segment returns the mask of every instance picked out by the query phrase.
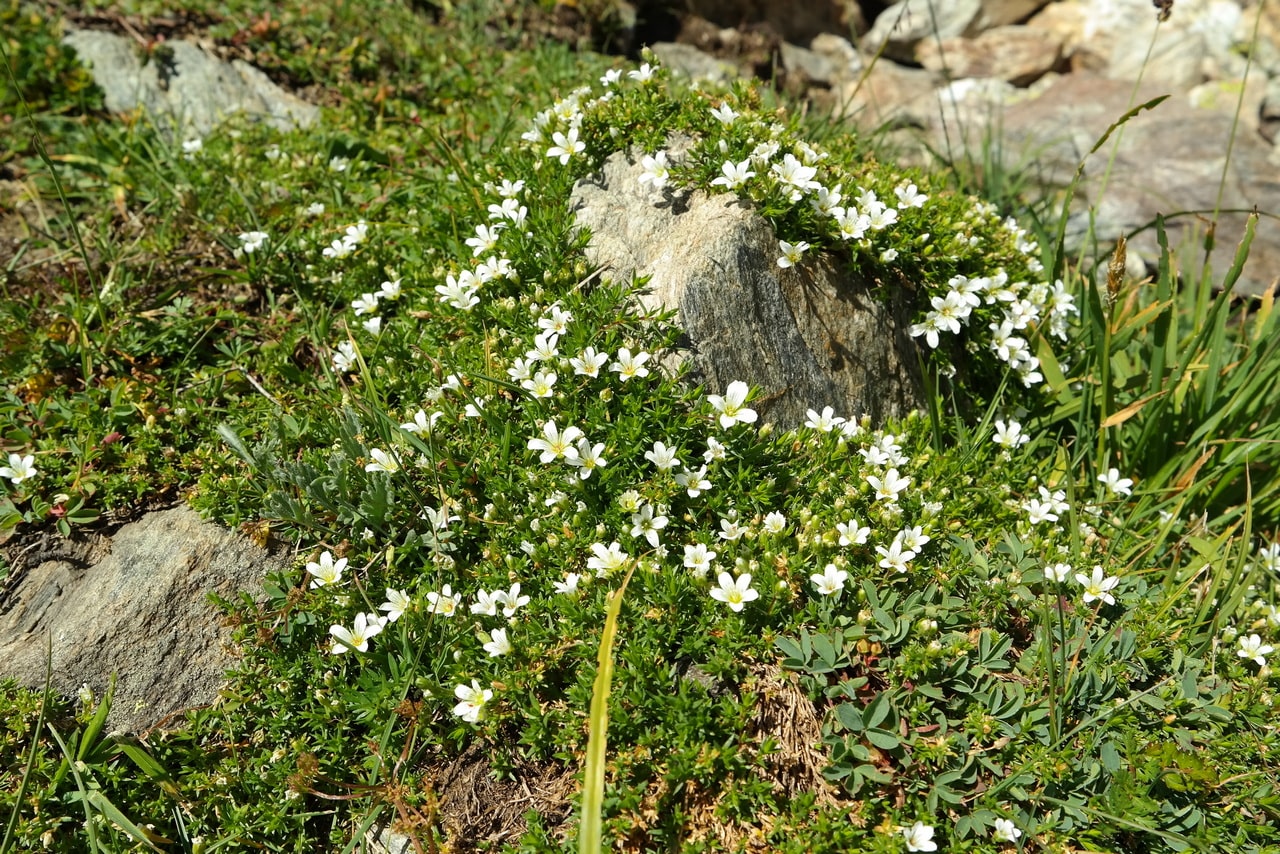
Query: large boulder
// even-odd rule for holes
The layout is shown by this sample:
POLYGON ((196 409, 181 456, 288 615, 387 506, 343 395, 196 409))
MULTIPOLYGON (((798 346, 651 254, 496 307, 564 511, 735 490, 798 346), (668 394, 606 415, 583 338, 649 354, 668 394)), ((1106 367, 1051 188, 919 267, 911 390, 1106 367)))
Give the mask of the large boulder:
POLYGON ((588 258, 613 278, 650 277, 641 301, 648 310, 675 309, 676 321, 686 335, 694 380, 719 394, 735 379, 760 387, 755 406, 765 420, 785 429, 802 425, 807 409, 829 405, 844 415, 868 415, 878 423, 923 406, 915 346, 907 332, 909 310, 901 293, 883 304, 871 284, 842 271, 834 260, 811 253, 800 267, 784 270, 777 267, 778 239, 769 223, 732 194, 711 195, 701 191, 658 195, 639 184, 640 166, 621 151, 610 157, 599 174, 574 186, 572 202, 578 226, 591 229, 588 258))
POLYGON ((917 47, 924 41, 976 35, 988 29, 1021 22, 1050 0, 953 0, 940 4, 932 0, 899 0, 883 10, 862 40, 863 49, 870 54, 882 53, 889 58, 906 62, 912 61, 917 47))
POLYGON ((92 30, 71 30, 63 41, 74 49, 104 93, 105 107, 114 112, 129 112, 141 109, 162 127, 178 130, 183 135, 203 136, 229 116, 241 114, 283 130, 313 125, 319 116, 319 108, 281 89, 260 70, 242 60, 226 63, 187 40, 173 40, 154 50, 144 65, 134 41, 111 32, 92 30))
POLYGON ((48 663, 55 692, 71 697, 84 685, 101 697, 113 673, 117 678, 115 698, 108 720, 109 727, 141 733, 179 710, 213 702, 234 659, 229 651, 230 632, 209 597, 212 592, 229 599, 242 590, 258 590, 267 572, 284 564, 243 535, 204 521, 190 508, 180 507, 148 514, 118 530, 114 536, 75 542, 50 537, 23 545, 7 544, 11 563, 21 564, 15 583, 0 599, 0 678, 9 677, 35 689, 44 686, 48 663))

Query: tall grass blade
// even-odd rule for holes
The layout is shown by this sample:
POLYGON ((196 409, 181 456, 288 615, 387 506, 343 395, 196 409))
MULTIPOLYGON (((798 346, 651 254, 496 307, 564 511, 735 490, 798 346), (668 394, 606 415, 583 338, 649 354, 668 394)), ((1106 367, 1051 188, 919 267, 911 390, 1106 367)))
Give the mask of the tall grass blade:
POLYGON ((603 850, 602 815, 607 742, 608 702, 613 671, 613 648, 623 596, 634 569, 634 565, 624 578, 620 587, 609 594, 605 622, 598 653, 598 668, 593 690, 589 721, 589 731, 585 769, 581 819, 579 833, 579 854, 600 854, 603 850))

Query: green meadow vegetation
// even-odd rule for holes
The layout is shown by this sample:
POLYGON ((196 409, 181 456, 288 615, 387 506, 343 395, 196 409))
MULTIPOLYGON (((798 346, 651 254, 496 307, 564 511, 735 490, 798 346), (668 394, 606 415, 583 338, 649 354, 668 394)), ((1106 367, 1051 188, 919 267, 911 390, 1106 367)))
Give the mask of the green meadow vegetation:
MULTIPOLYGON (((1272 298, 1232 299, 1248 236, 1225 282, 1162 264, 1146 281, 1125 279, 1123 256, 1068 256, 1062 244, 1068 198, 1010 198, 1008 175, 964 186, 949 168, 902 172, 871 135, 794 111, 762 83, 692 87, 645 56, 632 63, 529 36, 543 9, 531 4, 279 3, 267 16, 254 3, 183 0, 184 15, 217 42, 249 47, 265 70, 325 105, 317 127, 287 134, 236 120, 201 138, 171 138, 143 117, 111 118, 43 5, 0 0, 6 71, 0 103, 0 164, 24 240, 6 263, 0 312, 0 531, 77 533, 173 499, 297 555, 291 568, 223 606, 241 655, 217 701, 140 738, 105 732, 110 696, 63 697, 0 683, 0 851, 358 851, 368 827, 389 822, 421 851, 1280 851, 1280 714, 1272 665, 1280 632, 1279 329, 1272 298), (678 364, 679 329, 634 301, 644 281, 614 281, 590 267, 569 209, 570 188, 618 150, 633 154, 651 191, 734 193, 774 224, 782 269, 826 252, 886 292, 909 288, 929 406, 901 422, 879 425, 816 404, 806 425, 787 432, 762 423, 750 375, 724 388, 699 387, 678 364), (666 152, 675 133, 694 140, 680 156, 666 152)), ((142 19, 172 13, 173 3, 94 1, 142 19)))

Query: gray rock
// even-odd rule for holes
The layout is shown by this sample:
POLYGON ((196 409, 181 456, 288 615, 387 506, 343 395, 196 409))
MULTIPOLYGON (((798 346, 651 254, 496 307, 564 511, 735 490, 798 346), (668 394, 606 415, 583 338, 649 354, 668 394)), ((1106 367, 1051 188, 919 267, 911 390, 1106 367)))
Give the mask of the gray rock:
POLYGON ((1274 144, 1280 134, 1280 77, 1271 78, 1266 87, 1264 98, 1259 108, 1259 114, 1260 132, 1267 141, 1274 144))
POLYGON ((104 91, 106 108, 114 112, 128 112, 141 108, 162 127, 186 135, 204 136, 221 121, 234 114, 242 114, 282 130, 311 126, 319 118, 319 108, 282 90, 258 69, 240 60, 227 64, 186 40, 169 41, 155 51, 150 61, 143 65, 133 40, 109 32, 89 30, 70 30, 63 42, 75 49, 82 62, 89 67, 97 85, 104 91))
MULTIPOLYGON (((1132 83, 1078 73, 1059 78, 1037 98, 1011 104, 978 121, 950 125, 946 137, 935 127, 934 145, 960 141, 979 152, 983 136, 999 128, 1000 144, 992 147, 1007 169, 1026 171, 1045 193, 1068 185, 1082 159, 1086 161, 1084 179, 1077 192, 1067 249, 1074 252, 1083 245, 1092 213, 1093 232, 1104 249, 1119 236, 1146 227, 1159 214, 1165 214, 1171 243, 1186 275, 1197 276, 1201 266, 1204 229, 1216 204, 1219 184, 1224 175, 1222 210, 1280 210, 1280 172, 1268 159, 1270 148, 1257 134, 1240 129, 1231 143, 1233 118, 1229 113, 1195 108, 1187 97, 1174 97, 1130 120, 1102 149, 1090 156, 1089 151, 1110 125, 1132 107, 1167 91, 1165 86, 1148 85, 1134 96, 1132 83), (1116 143, 1114 163, 1108 163, 1116 143)), ((1280 227, 1263 217, 1237 291, 1259 293, 1280 275, 1280 227)), ((1221 282, 1243 232, 1245 213, 1221 213, 1216 226, 1217 247, 1211 258, 1212 281, 1221 282)), ((1129 240, 1129 254, 1152 264, 1159 256, 1154 230, 1149 227, 1129 240)))
POLYGON ((825 58, 833 64, 835 80, 833 84, 838 80, 855 80, 864 69, 864 61, 857 49, 848 39, 832 34, 823 34, 814 38, 810 45, 810 50, 825 58))
POLYGON ((587 257, 613 277, 651 276, 642 304, 649 309, 670 308, 687 337, 693 380, 720 394, 732 381, 742 380, 760 388, 755 407, 763 419, 785 429, 802 425, 807 409, 829 405, 844 416, 868 414, 877 424, 922 406, 915 346, 907 333, 907 308, 901 296, 884 306, 874 295, 870 284, 838 271, 832 259, 811 254, 800 267, 782 271, 777 267, 778 239, 769 223, 731 194, 656 195, 639 185, 639 166, 622 152, 609 157, 600 175, 576 184, 571 199, 578 226, 592 230, 587 257))
POLYGON ((832 89, 835 102, 833 114, 835 119, 852 119, 862 128, 874 130, 883 127, 928 127, 936 117, 938 100, 934 93, 942 78, 935 73, 922 69, 905 67, 881 57, 865 75, 841 83, 832 89))
POLYGON ((31 687, 43 687, 46 674, 46 648, 50 644, 53 688, 62 695, 71 696, 85 683, 101 698, 113 673, 117 675, 116 692, 108 727, 141 733, 174 712, 213 701, 233 660, 226 647, 230 637, 216 607, 208 602, 210 592, 231 599, 238 591, 256 589, 267 572, 283 563, 238 533, 204 521, 190 508, 181 507, 149 514, 121 528, 108 542, 106 538, 69 550, 56 540, 39 562, 22 571, 0 605, 0 677, 12 677, 31 687))
POLYGON ((882 50, 885 56, 903 62, 912 62, 918 44, 927 39, 945 39, 975 35, 988 29, 1020 22, 1046 4, 1050 0, 952 0, 942 3, 931 0, 900 0, 883 10, 862 40, 863 50, 873 54, 882 50))
POLYGON ((807 84, 830 86, 836 79, 839 67, 826 56, 815 51, 784 42, 781 46, 781 54, 782 64, 789 77, 795 76, 807 84))
POLYGON ((1056 67, 1062 56, 1062 43, 1046 30, 1022 26, 1005 26, 988 30, 971 39, 924 40, 917 48, 916 56, 921 65, 928 70, 946 74, 952 79, 985 78, 999 79, 1020 87, 1028 86, 1056 67))
POLYGON ((662 65, 677 73, 682 74, 694 80, 706 80, 715 83, 729 83, 741 76, 738 66, 721 60, 690 45, 660 42, 652 45, 651 49, 662 65))

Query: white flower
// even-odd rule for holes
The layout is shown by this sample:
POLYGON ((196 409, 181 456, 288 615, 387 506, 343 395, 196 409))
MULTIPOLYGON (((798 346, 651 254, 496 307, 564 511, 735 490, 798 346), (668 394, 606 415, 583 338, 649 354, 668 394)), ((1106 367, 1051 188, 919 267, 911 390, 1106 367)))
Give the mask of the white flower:
POLYGON ((917 820, 910 828, 902 828, 902 833, 908 852, 931 852, 937 850, 937 845, 933 840, 935 829, 931 826, 925 825, 917 820))
POLYGON ((718 578, 718 586, 711 589, 710 594, 712 598, 726 603, 733 612, 741 612, 746 602, 758 599, 759 593, 750 587, 752 576, 748 573, 735 578, 728 572, 720 572, 718 578))
POLYGON ((1016 827, 1013 821, 1005 818, 996 818, 994 821, 992 836, 996 841, 1017 842, 1023 832, 1016 827))
POLYGON ((729 384, 725 396, 711 395, 707 398, 710 404, 719 414, 719 421, 723 429, 729 429, 736 423, 754 423, 757 419, 757 413, 752 409, 745 407, 749 392, 749 388, 745 382, 739 381, 734 381, 729 384))
POLYGON ((201 152, 203 148, 203 141, 199 138, 191 138, 183 141, 181 144, 186 159, 191 160, 193 156, 201 152))
POLYGON ((1048 502, 1043 502, 1037 499, 1030 499, 1023 505, 1023 509, 1027 512, 1029 521, 1033 526, 1047 521, 1052 522, 1058 521, 1059 517, 1053 510, 1053 505, 1048 502))
POLYGON ((637 538, 643 536, 653 548, 658 548, 660 544, 660 532, 668 523, 668 518, 664 515, 655 515, 654 506, 646 504, 636 513, 631 516, 632 527, 630 533, 632 537, 637 538))
POLYGON ((791 192, 791 201, 797 201, 803 192, 816 189, 820 186, 819 182, 813 180, 817 171, 815 167, 806 166, 791 153, 786 153, 782 162, 774 164, 770 171, 780 182, 794 188, 791 192))
POLYGON ((553 133, 552 139, 555 144, 546 151, 547 158, 559 158, 562 165, 567 165, 571 156, 585 151, 586 144, 578 139, 578 128, 574 126, 569 129, 567 134, 558 131, 553 133))
POLYGON ((870 527, 859 527, 858 522, 851 518, 847 522, 837 523, 836 529, 839 535, 839 542, 840 546, 862 545, 867 543, 870 532, 870 527))
POLYGON ((873 475, 866 475, 865 479, 875 492, 877 501, 882 501, 892 504, 896 502, 898 497, 911 483, 911 478, 901 477, 896 468, 890 468, 885 474, 883 478, 873 475))
POLYGON ((370 472, 380 472, 395 473, 401 468, 397 458, 378 448, 372 448, 369 453, 373 460, 365 465, 365 471, 370 472))
POLYGON ((567 333, 568 325, 573 319, 572 313, 565 311, 560 305, 556 304, 549 307, 545 314, 538 319, 538 327, 545 332, 554 334, 558 336, 567 333))
POLYGON ((741 526, 735 518, 722 518, 720 521, 721 530, 719 534, 720 538, 726 541, 733 541, 741 538, 747 532, 747 528, 741 526))
POLYGON ((401 284, 399 279, 395 279, 382 282, 376 296, 391 301, 398 299, 401 296, 402 290, 401 284))
POLYGON ((661 190, 666 184, 669 178, 669 172, 666 151, 659 151, 654 156, 645 155, 640 162, 642 170, 638 180, 641 185, 650 185, 653 190, 661 190))
POLYGON ((621 81, 622 69, 611 69, 599 78, 601 84, 607 87, 621 81))
POLYGON ((479 682, 473 679, 470 686, 460 684, 455 687, 455 696, 460 702, 455 705, 453 713, 464 721, 470 723, 477 723, 482 719, 485 705, 493 698, 493 691, 489 689, 481 689, 479 682))
POLYGON ((365 330, 371 334, 376 336, 381 334, 382 328, 383 318, 379 316, 375 316, 364 321, 361 325, 365 330))
POLYGON ((597 353, 593 347, 587 347, 576 357, 569 358, 570 364, 574 369, 575 374, 594 378, 598 376, 599 370, 609 359, 609 355, 605 353, 597 353))
POLYGON ((895 194, 903 207, 921 208, 927 200, 928 196, 920 193, 914 183, 904 183, 895 188, 895 194))
POLYGON ((843 590, 848 575, 846 571, 838 569, 834 563, 828 563, 821 575, 816 574, 811 576, 810 579, 816 587, 820 595, 825 596, 836 594, 843 590))
POLYGON ((723 125, 729 126, 739 115, 730 107, 728 103, 724 103, 719 107, 710 110, 712 116, 716 119, 723 125))
POLYGON ((513 617, 518 609, 531 601, 529 596, 520 594, 521 586, 520 582, 514 582, 508 591, 497 590, 493 594, 493 600, 502 607, 504 616, 508 618, 513 617))
MULTIPOLYGON (((345 373, 351 370, 355 365, 357 361, 357 356, 353 344, 349 341, 343 341, 338 345, 337 349, 332 355, 332 363, 335 371, 341 373, 345 373)), ((0 470, 0 476, 3 476, 3 470, 0 470)))
POLYGON ((607 547, 601 543, 595 543, 590 547, 593 556, 587 560, 587 568, 595 570, 597 577, 603 577, 614 573, 625 567, 630 559, 629 555, 622 551, 618 542, 614 541, 607 547))
POLYGON ((20 484, 25 480, 35 476, 38 472, 34 464, 34 455, 21 456, 16 453, 9 453, 8 458, 8 465, 0 468, 0 477, 7 478, 16 486, 20 484))
POLYGON ((605 446, 602 442, 594 445, 584 438, 578 441, 576 448, 576 456, 566 459, 570 464, 579 468, 578 476, 582 480, 587 480, 595 469, 607 465, 607 461, 601 456, 605 446))
POLYGON ((456 277, 452 274, 446 275, 446 285, 437 285, 434 289, 446 303, 460 310, 468 311, 479 303, 478 288, 474 275, 468 271, 464 271, 456 277))
POLYGON ((631 79, 643 83, 652 79, 656 69, 646 62, 641 65, 639 69, 629 71, 627 76, 631 79))
POLYGON ((921 525, 909 528, 904 528, 896 537, 901 540, 903 546, 907 549, 918 552, 932 539, 929 536, 924 534, 921 525))
POLYGON ((804 252, 811 248, 809 243, 804 241, 800 241, 795 244, 780 240, 779 243, 779 248, 782 254, 777 260, 778 267, 783 268, 789 268, 799 264, 804 252))
POLYGON ((643 352, 638 352, 633 356, 628 348, 624 347, 619 349, 616 361, 610 365, 609 369, 618 373, 620 380, 624 382, 633 377, 646 377, 650 371, 642 365, 650 359, 650 354, 643 352))
POLYGON ((400 424, 401 429, 416 435, 429 435, 435 423, 442 417, 443 413, 439 412, 432 412, 429 417, 426 412, 420 409, 415 414, 412 421, 400 424))
POLYGON ((727 189, 734 190, 746 183, 748 179, 755 176, 756 172, 748 170, 751 162, 749 158, 736 164, 731 161, 725 161, 722 166, 722 175, 712 180, 711 185, 723 186, 727 189))
POLYGON ((550 361, 558 358, 559 354, 558 347, 559 334, 543 332, 535 336, 532 349, 526 352, 526 358, 535 361, 550 361))
POLYGON ((559 431, 554 421, 550 420, 543 425, 543 437, 536 437, 528 441, 527 447, 531 450, 541 450, 540 461, 545 464, 562 457, 571 460, 578 454, 573 446, 574 442, 583 437, 583 433, 579 428, 572 426, 566 427, 563 432, 559 431))
POLYGON ((1077 572, 1075 580, 1085 588, 1083 599, 1086 604, 1098 600, 1108 604, 1115 604, 1115 599, 1110 593, 1119 583, 1120 579, 1116 576, 1106 576, 1102 566, 1096 565, 1093 569, 1091 577, 1077 572))
POLYGON ((835 214, 840 235, 843 240, 861 240, 871 225, 870 217, 859 213, 856 208, 851 207, 835 214))
POLYGON ((771 512, 764 517, 763 524, 763 528, 767 533, 774 534, 778 534, 783 533, 786 529, 787 521, 785 516, 779 512, 771 512))
POLYGON ((1097 479, 1101 482, 1110 494, 1118 496, 1128 496, 1132 494, 1132 488, 1134 481, 1128 478, 1122 478, 1118 469, 1113 467, 1109 469, 1105 475, 1099 475, 1097 479))
POLYGON ((995 430, 992 437, 992 442, 1007 448, 1013 448, 1025 444, 1030 441, 1030 437, 1022 432, 1021 425, 1016 421, 1011 420, 1007 422, 998 419, 995 423, 995 430))
POLYGON ((351 302, 351 307, 353 312, 357 317, 377 311, 380 297, 373 293, 366 293, 351 302))
POLYGON ((717 552, 709 550, 705 544, 696 543, 691 545, 684 545, 684 554, 683 565, 691 571, 696 577, 704 577, 710 569, 713 562, 717 555, 717 552))
POLYGON ((875 550, 882 556, 878 564, 881 568, 892 569, 900 573, 905 573, 909 570, 907 564, 918 555, 916 551, 905 549, 901 536, 894 539, 888 548, 877 545, 875 550))
POLYGON ((1236 654, 1242 658, 1251 659, 1259 666, 1265 666, 1265 656, 1274 651, 1274 647, 1269 644, 1264 644, 1258 634, 1252 634, 1246 637, 1239 638, 1239 648, 1236 654))
POLYGON ((348 169, 350 162, 348 158, 339 156, 335 156, 330 159, 328 166, 329 170, 335 172, 344 172, 348 169))
POLYGON ((427 592, 427 600, 429 604, 429 613, 450 617, 454 615, 461 604, 462 595, 452 593, 451 585, 445 584, 440 592, 427 592))
POLYGON ((582 577, 579 573, 567 573, 564 581, 554 582, 553 589, 555 593, 563 595, 574 595, 577 593, 582 577))
POLYGON ((554 387, 558 375, 554 372, 537 371, 532 378, 521 381, 521 386, 529 391, 530 395, 535 398, 550 398, 554 393, 554 387))
POLYGON ((488 653, 490 657, 499 657, 510 653, 513 648, 507 636, 505 628, 498 628, 491 632, 489 641, 483 644, 483 649, 488 653))
POLYGON ((1055 564, 1047 565, 1044 570, 1044 574, 1046 579, 1053 582, 1060 583, 1067 581, 1072 574, 1072 567, 1066 563, 1057 563, 1055 564))
POLYGON ((244 254, 251 254, 257 251, 267 241, 269 236, 266 232, 258 231, 251 231, 238 234, 238 238, 242 245, 239 250, 244 254))
POLYGON ((720 442, 713 437, 708 437, 707 442, 707 449, 704 453, 704 461, 709 464, 714 461, 724 460, 726 457, 726 447, 720 442))
POLYGON ((499 222, 492 225, 476 225, 475 230, 476 236, 469 238, 464 242, 472 248, 474 258, 494 250, 501 231, 505 226, 499 222))
POLYGON ((677 448, 668 448, 662 441, 655 441, 651 450, 645 452, 644 457, 655 465, 660 471, 667 472, 682 464, 676 456, 677 448))
POLYGON ((846 419, 835 415, 832 407, 826 406, 820 414, 812 409, 807 409, 805 426, 823 432, 829 432, 845 423, 846 419))
POLYGON ((313 217, 323 215, 325 211, 325 204, 318 202, 310 203, 305 210, 308 215, 313 217))
POLYGON ((703 492, 711 489, 712 485, 707 476, 708 470, 707 466, 703 465, 696 471, 685 468, 674 476, 676 483, 687 491, 688 496, 695 499, 703 492))
POLYGON ((406 591, 386 588, 386 601, 379 606, 379 610, 386 612, 385 619, 388 623, 394 623, 407 611, 412 608, 412 600, 406 591))
POLYGON ((305 571, 313 577, 309 587, 313 589, 332 584, 340 583, 344 571, 348 563, 346 558, 335 560, 333 556, 328 550, 321 554, 318 562, 307 562, 305 571))
POLYGON ((359 652, 367 652, 369 640, 381 632, 383 628, 383 623, 377 615, 360 613, 355 616, 352 629, 339 625, 331 625, 330 634, 335 639, 330 650, 332 654, 341 654, 353 649, 359 652))
POLYGON ((501 603, 497 597, 497 591, 491 593, 482 589, 477 591, 476 596, 476 601, 471 604, 469 609, 472 614, 487 616, 496 616, 498 612, 498 608, 501 603))

